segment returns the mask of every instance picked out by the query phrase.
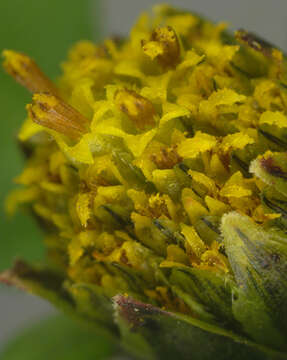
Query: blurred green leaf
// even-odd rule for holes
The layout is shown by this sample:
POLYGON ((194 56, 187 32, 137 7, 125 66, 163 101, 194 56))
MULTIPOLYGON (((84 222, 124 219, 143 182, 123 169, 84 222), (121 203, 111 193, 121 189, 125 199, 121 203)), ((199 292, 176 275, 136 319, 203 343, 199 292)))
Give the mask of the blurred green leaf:
POLYGON ((107 341, 103 341, 103 338, 93 331, 63 316, 57 316, 42 322, 27 330, 20 336, 10 343, 0 358, 2 360, 51 360, 85 360, 106 359, 113 355, 117 350, 113 344, 107 341))
MULTIPOLYGON (((71 1, 67 0, 53 0, 45 1, 31 0, 27 1, 21 0, 0 0, 0 51, 6 48, 22 51, 33 57, 46 74, 54 78, 59 72, 59 64, 65 59, 68 48, 77 40, 94 38, 92 32, 99 33, 96 27, 98 16, 98 0, 71 1)), ((4 200, 10 190, 15 186, 11 180, 22 170, 22 157, 16 143, 16 134, 25 117, 25 105, 31 100, 31 95, 0 69, 0 152, 1 175, 0 180, 0 270, 9 267, 16 256, 20 256, 28 260, 38 260, 43 257, 44 251, 42 243, 43 236, 33 220, 28 215, 18 214, 12 219, 7 219, 4 213, 4 200)))

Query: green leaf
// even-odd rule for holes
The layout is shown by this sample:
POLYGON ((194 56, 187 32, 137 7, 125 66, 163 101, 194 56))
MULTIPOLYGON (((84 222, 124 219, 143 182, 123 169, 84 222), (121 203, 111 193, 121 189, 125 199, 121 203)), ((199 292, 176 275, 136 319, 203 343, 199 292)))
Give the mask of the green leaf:
POLYGON ((138 359, 154 359, 205 360, 213 359, 222 360, 227 360, 231 359, 236 360, 269 360, 286 359, 287 355, 281 353, 273 352, 267 349, 254 344, 216 327, 202 322, 194 318, 167 312, 148 304, 144 304, 129 297, 119 295, 114 298, 117 324, 119 325, 124 347, 138 359))
MULTIPOLYGON (((35 0, 24 1, 20 0, 11 1, 7 0, 0 0, 0 25, 1 41, 0 52, 5 48, 22 51, 33 57, 46 74, 54 78, 59 72, 60 64, 66 57, 67 50, 75 42, 81 39, 93 38, 92 32, 99 33, 98 27, 92 27, 92 22, 97 25, 99 18, 97 8, 98 0, 84 0, 80 1, 58 0, 41 1, 35 0)), ((25 106, 31 99, 31 95, 4 72, 0 67, 0 101, 1 105, 0 116, 0 160, 1 166, 0 189, 0 226, 1 230, 0 253, 0 271, 11 266, 12 259, 16 256, 20 256, 29 260, 38 260, 43 257, 44 249, 41 233, 30 217, 19 214, 8 222, 4 212, 4 201, 9 191, 16 186, 11 181, 21 171, 22 163, 22 158, 16 142, 16 134, 26 115, 25 106)))
POLYGON ((27 330, 8 345, 0 358, 2 360, 51 360, 85 360, 106 359, 119 351, 113 343, 108 341, 98 332, 94 331, 63 316, 56 316, 40 323, 27 330))

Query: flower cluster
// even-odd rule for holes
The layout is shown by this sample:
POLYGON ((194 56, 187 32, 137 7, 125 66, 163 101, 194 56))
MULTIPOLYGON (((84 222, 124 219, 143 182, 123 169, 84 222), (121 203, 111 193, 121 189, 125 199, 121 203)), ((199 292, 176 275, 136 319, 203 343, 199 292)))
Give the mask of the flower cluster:
POLYGON ((287 205, 287 116, 287 86, 284 56, 280 51, 251 34, 239 30, 234 38, 227 33, 225 23, 214 24, 192 14, 161 6, 156 8, 155 16, 142 15, 126 39, 111 38, 98 45, 84 40, 71 49, 68 59, 63 65, 63 73, 56 86, 51 83, 32 60, 25 55, 5 50, 4 68, 33 93, 33 102, 27 106, 28 116, 18 135, 28 156, 25 169, 15 181, 23 186, 11 194, 7 203, 8 212, 13 213, 19 205, 27 205, 45 227, 48 258, 51 265, 64 275, 63 287, 81 304, 84 296, 76 285, 85 284, 91 289, 100 287, 105 295, 110 297, 122 293, 165 309, 178 312, 246 334, 255 340, 278 349, 285 348, 286 323, 280 323, 280 316, 286 317, 286 280, 282 280, 287 257, 286 227, 287 205), (264 327, 273 334, 268 339, 261 327, 264 320, 264 327))

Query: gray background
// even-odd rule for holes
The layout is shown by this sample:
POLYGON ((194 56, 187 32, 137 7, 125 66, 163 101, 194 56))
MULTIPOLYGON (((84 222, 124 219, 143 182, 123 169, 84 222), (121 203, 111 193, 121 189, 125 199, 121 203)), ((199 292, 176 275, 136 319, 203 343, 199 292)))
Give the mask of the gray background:
MULTIPOLYGON (((180 0, 176 1, 170 1, 167 3, 199 12, 215 21, 227 21, 233 29, 242 27, 249 30, 253 31, 282 48, 283 50, 287 50, 287 0, 281 0, 194 0, 190 1, 186 0, 180 0)), ((55 312, 47 303, 32 296, 20 293, 17 290, 0 287, 0 350, 8 339, 17 331, 19 331, 28 324, 38 321, 41 318, 55 312)), ((103 0, 101 7, 103 16, 101 17, 103 32, 105 36, 112 34, 126 34, 134 22, 138 13, 145 9, 152 7, 157 2, 150 0, 143 0, 139 1, 131 0, 103 0)))
POLYGON ((245 28, 251 31, 255 31, 268 40, 275 43, 282 48, 287 49, 287 0, 189 0, 165 1, 142 0, 140 1, 131 0, 103 0, 102 8, 105 10, 107 15, 103 22, 105 30, 105 34, 114 33, 127 33, 135 20, 138 13, 144 9, 151 8, 154 4, 164 2, 176 6, 196 11, 206 16, 215 21, 225 21, 229 23, 231 28, 245 28))

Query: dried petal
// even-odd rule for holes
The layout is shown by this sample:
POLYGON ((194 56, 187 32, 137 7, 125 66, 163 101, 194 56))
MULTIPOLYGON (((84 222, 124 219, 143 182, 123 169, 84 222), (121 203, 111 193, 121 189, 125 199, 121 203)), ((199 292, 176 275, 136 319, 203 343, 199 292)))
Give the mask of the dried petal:
POLYGON ((24 54, 10 50, 4 50, 3 55, 5 59, 3 65, 5 69, 9 74, 15 78, 15 80, 25 87, 33 93, 43 92, 47 92, 53 94, 57 94, 58 92, 53 83, 48 79, 37 65, 31 58, 24 54))
POLYGON ((33 103, 27 106, 27 110, 29 115, 32 119, 36 123, 56 131, 65 135, 73 139, 77 139, 85 133, 87 132, 87 125, 89 121, 82 115, 76 110, 66 103, 54 95, 41 93, 42 94, 34 94, 33 99, 33 103))

